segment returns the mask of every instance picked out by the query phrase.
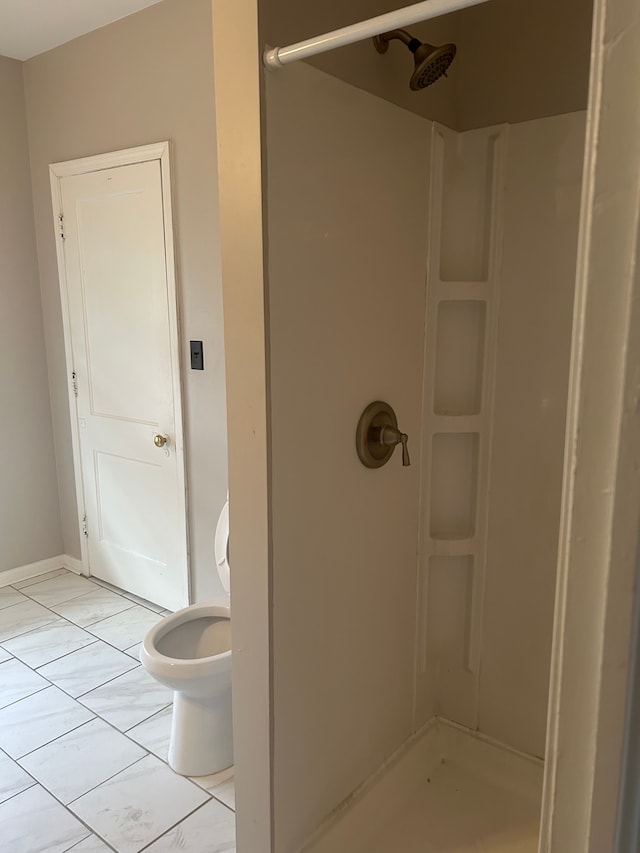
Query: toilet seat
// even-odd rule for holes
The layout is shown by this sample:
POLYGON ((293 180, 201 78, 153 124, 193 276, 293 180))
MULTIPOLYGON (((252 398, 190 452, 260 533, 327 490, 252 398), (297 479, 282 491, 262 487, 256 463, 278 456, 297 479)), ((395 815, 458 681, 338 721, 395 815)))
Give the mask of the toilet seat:
POLYGON ((224 590, 228 593, 230 592, 230 575, 229 552, 229 502, 228 498, 222 509, 217 523, 215 535, 215 557, 216 565, 219 577, 224 590))
POLYGON ((169 656, 160 652, 157 643, 170 632, 191 621, 204 618, 230 619, 230 611, 228 607, 210 604, 196 604, 182 609, 164 618, 146 633, 140 652, 140 659, 143 666, 161 682, 166 683, 165 679, 169 679, 172 689, 179 689, 178 683, 191 681, 195 678, 204 679, 204 683, 215 674, 219 674, 225 670, 231 671, 231 648, 217 654, 187 659, 169 656))

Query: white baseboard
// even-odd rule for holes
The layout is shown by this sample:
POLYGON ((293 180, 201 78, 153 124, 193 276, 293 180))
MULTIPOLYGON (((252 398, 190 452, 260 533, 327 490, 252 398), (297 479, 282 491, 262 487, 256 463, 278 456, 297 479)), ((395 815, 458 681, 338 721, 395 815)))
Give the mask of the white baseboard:
POLYGON ((4 571, 0 573, 0 587, 8 585, 53 571, 60 569, 66 569, 77 574, 84 574, 82 562, 76 558, 66 555, 60 555, 4 571))
POLYGON ((79 575, 85 575, 83 564, 81 560, 76 558, 69 555, 64 555, 63 559, 64 561, 64 567, 70 571, 79 575))

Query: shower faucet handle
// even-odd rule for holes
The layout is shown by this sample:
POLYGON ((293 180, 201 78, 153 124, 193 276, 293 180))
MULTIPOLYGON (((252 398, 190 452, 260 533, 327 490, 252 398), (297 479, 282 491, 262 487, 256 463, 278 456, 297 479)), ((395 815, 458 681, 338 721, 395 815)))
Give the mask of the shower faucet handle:
POLYGON ((384 465, 390 460, 397 444, 402 444, 402 466, 410 466, 410 459, 407 444, 409 437, 398 429, 396 414, 390 405, 383 401, 378 400, 369 404, 361 414, 356 431, 356 448, 358 456, 363 465, 368 468, 378 468, 384 465))
POLYGON ((401 432, 400 436, 400 440, 402 447, 402 465, 406 467, 411 465, 410 458, 407 444, 408 438, 407 434, 401 432))
POLYGON ((385 425, 380 428, 380 435, 379 439, 381 444, 390 447, 394 447, 400 443, 402 447, 402 465, 406 467, 410 465, 410 460, 407 443, 408 441, 408 436, 397 428, 391 425, 385 425))

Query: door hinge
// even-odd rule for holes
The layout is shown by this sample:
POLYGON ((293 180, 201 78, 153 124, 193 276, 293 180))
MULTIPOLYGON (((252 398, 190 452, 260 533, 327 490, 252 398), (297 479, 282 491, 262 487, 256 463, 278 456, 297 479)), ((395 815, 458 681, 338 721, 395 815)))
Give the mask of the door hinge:
POLYGON ((88 526, 87 517, 86 513, 83 517, 82 522, 82 532, 84 536, 88 538, 89 535, 88 530, 88 526))
POLYGON ((58 217, 59 225, 59 233, 62 240, 65 240, 64 217, 62 213, 60 213, 58 217))
POLYGON ((73 371, 71 375, 72 377, 72 389, 75 397, 77 398, 78 396, 78 382, 77 375, 76 371, 73 371))

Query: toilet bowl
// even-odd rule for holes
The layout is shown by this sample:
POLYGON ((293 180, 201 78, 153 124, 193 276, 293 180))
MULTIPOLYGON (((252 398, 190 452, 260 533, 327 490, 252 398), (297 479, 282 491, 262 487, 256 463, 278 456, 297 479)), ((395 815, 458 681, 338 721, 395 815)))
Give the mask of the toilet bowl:
MULTIPOLYGON (((174 691, 173 715, 168 760, 170 765, 177 773, 187 776, 211 775, 233 765, 231 673, 231 614, 229 605, 204 603, 192 605, 167 616, 147 632, 141 647, 140 658, 143 668, 158 681, 174 691)), ((218 520, 215 544, 217 570, 224 589, 229 592, 230 570, 228 559, 229 518, 227 501, 218 520)))

